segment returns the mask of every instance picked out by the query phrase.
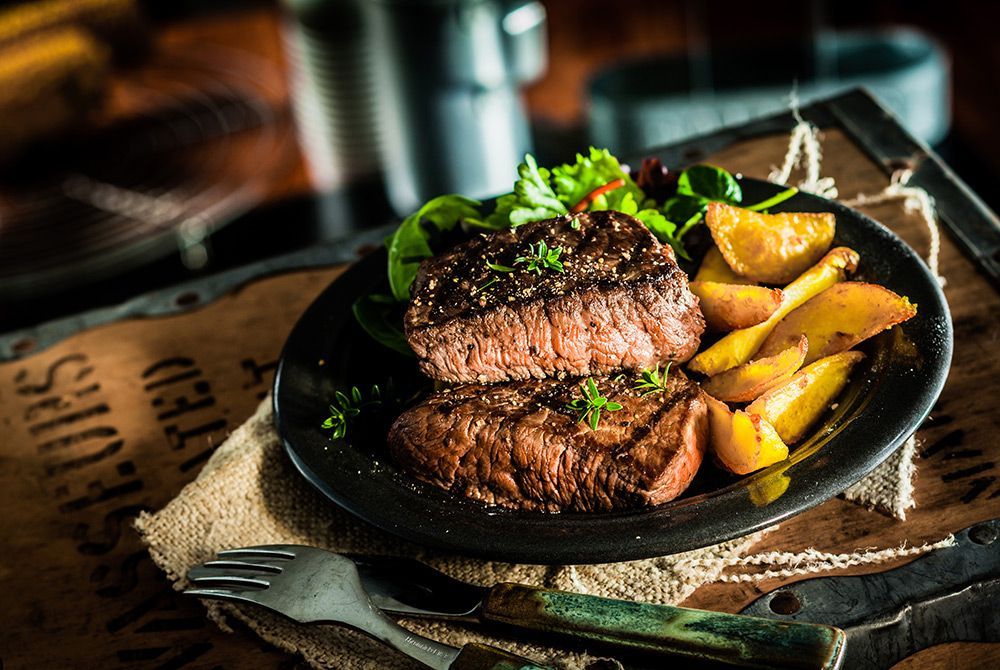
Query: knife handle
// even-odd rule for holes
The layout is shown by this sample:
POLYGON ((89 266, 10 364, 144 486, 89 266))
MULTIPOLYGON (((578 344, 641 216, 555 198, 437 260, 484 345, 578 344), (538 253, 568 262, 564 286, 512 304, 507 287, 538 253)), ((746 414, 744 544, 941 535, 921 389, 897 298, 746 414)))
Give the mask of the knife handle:
POLYGON ((778 622, 768 619, 669 606, 646 604, 506 583, 491 588, 483 604, 481 619, 549 634, 554 633, 640 652, 675 655, 695 659, 720 662, 748 667, 791 668, 802 670, 833 670, 841 666, 846 635, 838 628, 820 624, 778 622))
POLYGON ((545 666, 540 666, 529 660, 494 647, 470 642, 462 647, 459 654, 449 667, 449 670, 553 670, 545 666))

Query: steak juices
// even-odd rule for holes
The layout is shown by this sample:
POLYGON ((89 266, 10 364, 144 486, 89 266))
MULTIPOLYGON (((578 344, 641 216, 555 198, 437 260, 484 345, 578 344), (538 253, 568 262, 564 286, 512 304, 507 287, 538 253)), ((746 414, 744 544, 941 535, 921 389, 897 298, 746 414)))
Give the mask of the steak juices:
POLYGON ((673 499, 687 487, 701 463, 707 440, 707 410, 697 385, 672 371, 661 390, 643 395, 632 388, 640 370, 689 359, 698 348, 705 321, 670 248, 659 243, 640 221, 618 212, 600 211, 559 217, 477 237, 421 264, 404 322, 408 340, 428 377, 460 384, 438 392, 403 413, 390 428, 389 445, 394 458, 415 477, 460 495, 508 507, 548 510, 610 510, 660 503, 673 499), (586 414, 569 409, 587 378, 592 376, 605 404, 595 428, 586 414))

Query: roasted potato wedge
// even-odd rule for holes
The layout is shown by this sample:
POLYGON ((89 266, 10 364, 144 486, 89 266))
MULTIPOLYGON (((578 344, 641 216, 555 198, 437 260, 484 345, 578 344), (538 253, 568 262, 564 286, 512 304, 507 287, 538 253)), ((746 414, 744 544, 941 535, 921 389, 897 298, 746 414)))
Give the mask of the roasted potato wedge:
POLYGON ((759 415, 748 413, 744 411, 731 412, 726 404, 710 396, 706 396, 709 411, 710 429, 710 443, 718 463, 728 470, 736 474, 747 474, 787 458, 788 449, 772 426, 759 415))
POLYGON ((756 283, 739 275, 730 268, 717 247, 712 246, 705 255, 693 281, 714 282, 725 284, 747 285, 756 283))
POLYGON ((838 247, 831 250, 815 265, 783 289, 781 305, 766 321, 751 327, 733 331, 697 355, 690 362, 687 368, 711 377, 744 363, 756 354, 765 340, 784 317, 811 298, 844 279, 846 274, 855 270, 859 259, 857 252, 845 247, 838 247))
POLYGON ((802 334, 809 338, 809 350, 805 363, 810 363, 821 358, 850 349, 860 342, 882 331, 911 318, 916 314, 916 307, 907 299, 880 285, 860 282, 843 282, 828 288, 785 316, 776 326, 761 346, 758 355, 763 356, 773 355, 793 345, 802 334))
POLYGON ((758 398, 745 409, 748 413, 760 415, 773 426, 782 440, 787 444, 794 444, 803 438, 808 430, 826 411, 846 385, 852 368, 865 357, 863 353, 855 351, 847 351, 820 359, 800 370, 785 383, 775 386, 758 398))
POLYGON ((720 283, 712 281, 692 281, 689 286, 692 292, 699 297, 701 309, 709 329, 726 332, 747 327, 763 322, 780 306, 782 294, 780 290, 757 286, 720 283))
POLYGON ((729 402, 750 402, 763 394, 771 388, 791 378, 802 365, 807 353, 808 341, 804 335, 797 344, 773 356, 754 360, 721 373, 707 380, 702 386, 703 390, 714 398, 729 402))
POLYGON ((706 223, 716 244, 728 265, 734 272, 751 280, 766 283, 777 284, 789 282, 817 262, 831 246, 836 228, 835 216, 831 213, 786 213, 766 214, 717 202, 710 202, 705 217, 706 223))

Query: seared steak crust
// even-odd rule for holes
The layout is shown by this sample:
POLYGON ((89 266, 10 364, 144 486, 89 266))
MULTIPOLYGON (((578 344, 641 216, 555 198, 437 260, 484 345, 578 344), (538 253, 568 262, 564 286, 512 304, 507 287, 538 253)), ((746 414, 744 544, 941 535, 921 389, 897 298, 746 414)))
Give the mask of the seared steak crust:
POLYGON ((404 323, 407 339, 419 358, 422 372, 435 379, 454 382, 481 382, 605 374, 624 369, 638 369, 673 361, 685 361, 696 352, 705 324, 695 296, 688 290, 686 274, 677 266, 671 248, 660 244, 640 221, 619 212, 603 211, 566 216, 476 237, 423 262, 413 285, 404 323), (539 275, 515 259, 529 255, 529 245, 543 241, 551 248, 562 247, 563 273, 544 268, 539 275), (513 272, 501 272, 487 267, 488 262, 516 268, 513 272))
POLYGON ((697 385, 673 371, 667 379, 667 391, 641 397, 632 388, 632 379, 596 378, 601 394, 623 406, 619 412, 602 412, 597 430, 593 430, 565 405, 580 396, 579 380, 534 380, 498 385, 464 384, 435 393, 398 417, 390 429, 388 442, 393 459, 412 476, 451 492, 491 504, 524 509, 552 511, 569 510, 587 511, 625 509, 668 502, 687 489, 702 460, 708 432, 707 406, 697 385))

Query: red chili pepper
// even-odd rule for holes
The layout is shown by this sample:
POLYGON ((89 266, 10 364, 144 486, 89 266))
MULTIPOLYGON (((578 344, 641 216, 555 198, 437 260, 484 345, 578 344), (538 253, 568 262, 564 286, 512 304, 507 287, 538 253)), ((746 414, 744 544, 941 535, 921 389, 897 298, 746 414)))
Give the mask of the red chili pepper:
POLYGON ((625 182, 624 178, 618 178, 607 183, 595 189, 588 194, 575 205, 572 207, 571 212, 576 213, 583 212, 593 200, 608 192, 615 190, 624 186, 625 182))

